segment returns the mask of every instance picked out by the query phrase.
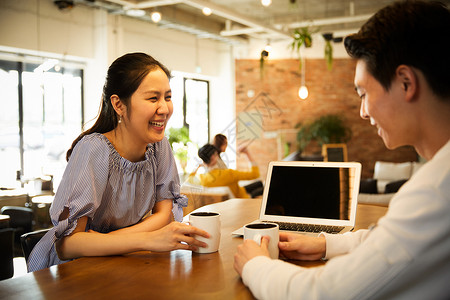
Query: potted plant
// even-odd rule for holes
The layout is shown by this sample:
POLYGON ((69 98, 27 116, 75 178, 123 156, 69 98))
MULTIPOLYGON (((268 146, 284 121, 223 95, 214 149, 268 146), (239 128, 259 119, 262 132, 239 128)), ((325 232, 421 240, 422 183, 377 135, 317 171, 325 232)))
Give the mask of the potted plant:
POLYGON ((300 153, 313 141, 316 141, 320 147, 317 152, 320 152, 323 144, 336 143, 345 143, 351 138, 352 134, 351 129, 345 125, 343 119, 338 115, 331 114, 322 116, 310 123, 298 123, 295 127, 299 129, 297 133, 297 140, 300 153))
POLYGON ((189 137, 189 129, 186 127, 179 128, 169 128, 168 133, 168 140, 173 150, 175 156, 178 160, 182 169, 183 169, 183 173, 187 173, 185 169, 187 164, 188 156, 188 148, 187 144, 191 141, 189 137))
POLYGON ((299 60, 300 61, 299 68, 300 70, 301 68, 301 56, 300 49, 303 44, 305 48, 310 48, 312 45, 312 33, 308 27, 303 27, 305 28, 299 28, 294 30, 292 43, 290 45, 291 50, 296 52, 299 60))

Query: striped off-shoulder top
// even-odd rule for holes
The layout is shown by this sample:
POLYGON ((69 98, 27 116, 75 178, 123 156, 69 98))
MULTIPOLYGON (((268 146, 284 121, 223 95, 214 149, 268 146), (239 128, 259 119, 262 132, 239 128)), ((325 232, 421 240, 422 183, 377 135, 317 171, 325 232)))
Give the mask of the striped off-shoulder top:
POLYGON ((29 257, 27 264, 29 273, 34 271, 65 262, 58 258, 55 248, 55 242, 60 238, 68 235, 76 228, 78 218, 88 216, 86 231, 91 229, 98 232, 105 233, 136 224, 147 214, 151 211, 156 202, 166 199, 173 199, 173 214, 175 220, 181 221, 183 216, 182 207, 187 206, 187 199, 184 195, 180 195, 180 182, 175 162, 171 148, 166 138, 159 142, 148 145, 144 161, 131 162, 121 157, 110 142, 103 134, 93 133, 82 138, 77 144, 72 153, 50 210, 50 215, 54 226, 39 242, 34 248, 29 257))

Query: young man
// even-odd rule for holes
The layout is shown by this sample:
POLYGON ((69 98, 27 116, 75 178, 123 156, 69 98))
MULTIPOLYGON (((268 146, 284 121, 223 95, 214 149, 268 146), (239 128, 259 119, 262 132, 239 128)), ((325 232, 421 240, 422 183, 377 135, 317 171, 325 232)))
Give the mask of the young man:
POLYGON ((345 39, 345 46, 350 56, 357 60, 355 79, 356 90, 361 99, 361 117, 370 121, 388 148, 392 149, 404 145, 411 145, 428 161, 400 190, 391 201, 388 213, 380 220, 375 228, 342 235, 322 234, 318 237, 309 237, 293 234, 280 234, 279 250, 286 258, 303 260, 330 259, 323 267, 306 269, 282 261, 268 259, 267 238, 262 239, 261 247, 252 241, 246 241, 238 247, 234 265, 244 282, 258 299, 446 299, 450 294, 450 98, 450 58, 449 54, 450 12, 445 6, 434 2, 407 1, 396 3, 381 10, 364 25, 359 32, 345 39))

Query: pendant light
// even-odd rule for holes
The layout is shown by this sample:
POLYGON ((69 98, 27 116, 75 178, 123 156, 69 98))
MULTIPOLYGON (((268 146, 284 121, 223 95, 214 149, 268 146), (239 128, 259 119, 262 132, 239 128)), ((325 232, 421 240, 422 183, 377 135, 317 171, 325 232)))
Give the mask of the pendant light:
POLYGON ((301 61, 302 59, 301 66, 301 85, 298 92, 298 95, 300 99, 305 100, 308 96, 309 93, 305 83, 305 66, 306 62, 303 54, 301 54, 301 61))
POLYGON ((266 7, 270 6, 272 4, 272 0, 261 0, 261 4, 266 7))
POLYGON ((161 13, 158 11, 153 11, 151 14, 151 18, 154 23, 159 23, 157 22, 161 21, 162 17, 161 13))

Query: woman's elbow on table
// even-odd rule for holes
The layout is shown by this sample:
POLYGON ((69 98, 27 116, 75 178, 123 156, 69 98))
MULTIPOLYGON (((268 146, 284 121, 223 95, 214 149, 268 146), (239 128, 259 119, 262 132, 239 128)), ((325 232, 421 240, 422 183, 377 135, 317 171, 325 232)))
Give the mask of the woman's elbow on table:
POLYGON ((66 236, 58 240, 55 244, 55 248, 59 259, 64 260, 74 259, 80 257, 79 255, 75 255, 74 251, 73 251, 72 247, 69 246, 68 239, 72 238, 74 236, 72 235, 68 236, 66 236))

